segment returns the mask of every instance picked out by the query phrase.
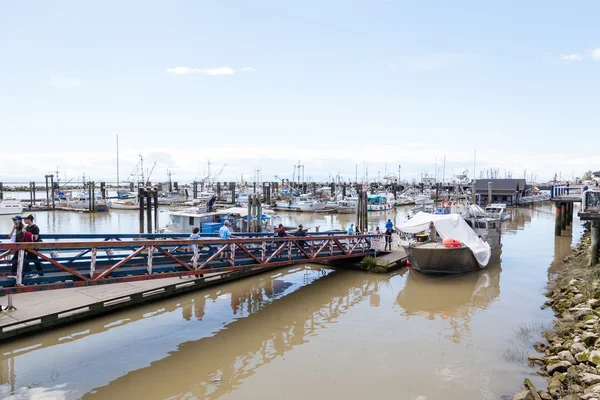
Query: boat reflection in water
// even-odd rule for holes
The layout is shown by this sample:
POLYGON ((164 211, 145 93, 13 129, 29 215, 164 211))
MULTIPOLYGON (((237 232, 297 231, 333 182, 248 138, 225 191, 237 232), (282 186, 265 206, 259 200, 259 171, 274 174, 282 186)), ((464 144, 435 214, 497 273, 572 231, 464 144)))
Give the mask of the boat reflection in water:
POLYGON ((403 309, 402 313, 407 316, 421 316, 432 320, 438 318, 449 320, 453 333, 447 338, 458 344, 464 335, 471 333, 469 324, 472 316, 476 311, 488 308, 490 304, 499 298, 500 292, 500 278, 501 268, 500 263, 495 263, 482 270, 461 275, 445 275, 439 276, 425 275, 413 270, 409 271, 404 287, 398 294, 396 298, 397 304, 403 309))

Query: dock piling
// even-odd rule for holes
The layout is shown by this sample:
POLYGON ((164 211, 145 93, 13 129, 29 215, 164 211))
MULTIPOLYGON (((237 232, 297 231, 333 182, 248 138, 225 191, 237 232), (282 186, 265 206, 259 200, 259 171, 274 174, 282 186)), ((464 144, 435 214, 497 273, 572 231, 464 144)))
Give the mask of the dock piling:
POLYGON ((591 223, 591 235, 590 258, 590 266, 596 265, 599 261, 599 256, 600 234, 600 223, 595 221, 591 223))
POLYGON ((566 203, 560 203, 561 223, 561 228, 562 230, 566 230, 567 226, 567 214, 566 210, 567 206, 566 203))
POLYGON ((153 234, 152 212, 152 194, 150 188, 145 191, 146 196, 146 200, 147 204, 146 205, 147 227, 147 233, 151 234, 152 232, 153 234))
POLYGON ((142 187, 138 188, 138 192, 139 214, 139 233, 143 234, 144 232, 144 205, 145 201, 144 190, 142 187))
POLYGON ((492 204, 492 182, 488 182, 488 192, 487 205, 492 204))
POLYGON ((555 236, 561 236, 561 207, 560 203, 555 203, 555 236))
POLYGON ((3 194, 3 184, 4 183, 0 182, 0 201, 2 201, 4 199, 3 194))

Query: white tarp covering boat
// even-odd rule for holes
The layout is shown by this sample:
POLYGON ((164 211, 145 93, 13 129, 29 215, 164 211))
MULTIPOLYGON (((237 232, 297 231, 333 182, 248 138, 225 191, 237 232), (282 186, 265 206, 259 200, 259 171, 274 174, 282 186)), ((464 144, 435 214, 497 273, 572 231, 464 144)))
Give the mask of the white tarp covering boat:
POLYGON ((398 228, 401 232, 416 234, 428 230, 431 222, 435 224, 435 230, 441 238, 450 238, 459 241, 468 247, 472 252, 479 265, 483 267, 487 266, 491 256, 491 249, 489 244, 481 239, 465 221, 459 214, 436 215, 422 212, 418 212, 414 217, 400 225, 398 228))

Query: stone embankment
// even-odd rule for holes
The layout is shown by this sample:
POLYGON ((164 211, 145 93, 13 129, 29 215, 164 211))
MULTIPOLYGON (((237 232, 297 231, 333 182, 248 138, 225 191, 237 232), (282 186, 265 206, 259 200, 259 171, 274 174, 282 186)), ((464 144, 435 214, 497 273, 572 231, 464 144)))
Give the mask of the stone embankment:
POLYGON ((548 377, 547 390, 536 390, 529 380, 525 380, 524 389, 513 396, 511 400, 600 400, 600 265, 588 267, 588 250, 590 246, 590 232, 584 234, 580 243, 564 261, 549 283, 548 298, 543 307, 551 307, 557 318, 554 322, 552 329, 543 333, 547 343, 537 342, 534 347, 540 354, 530 354, 528 358, 530 365, 540 367, 539 374, 548 377))

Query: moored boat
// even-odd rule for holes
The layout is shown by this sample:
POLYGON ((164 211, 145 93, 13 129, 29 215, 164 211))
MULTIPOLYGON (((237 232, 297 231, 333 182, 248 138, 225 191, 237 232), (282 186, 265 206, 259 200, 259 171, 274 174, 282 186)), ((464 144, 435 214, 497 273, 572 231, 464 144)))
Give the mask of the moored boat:
POLYGON ((471 218, 466 220, 459 214, 436 215, 420 212, 415 217, 399 226, 398 228, 406 237, 401 243, 409 258, 412 268, 423 273, 446 274, 453 274, 474 271, 484 268, 492 261, 498 260, 501 252, 500 220, 487 218, 471 218))
POLYGON ((0 215, 10 215, 19 214, 23 211, 24 207, 22 203, 18 200, 14 199, 5 199, 0 202, 0 215))
POLYGON ((276 203, 276 210, 285 210, 306 212, 310 212, 322 210, 325 208, 325 203, 318 202, 313 196, 309 195, 300 195, 300 196, 279 200, 276 203))

